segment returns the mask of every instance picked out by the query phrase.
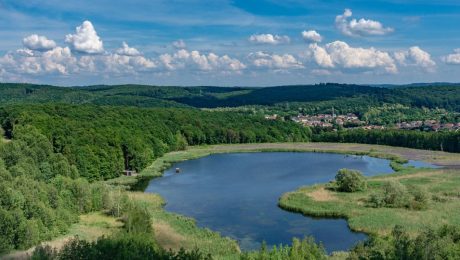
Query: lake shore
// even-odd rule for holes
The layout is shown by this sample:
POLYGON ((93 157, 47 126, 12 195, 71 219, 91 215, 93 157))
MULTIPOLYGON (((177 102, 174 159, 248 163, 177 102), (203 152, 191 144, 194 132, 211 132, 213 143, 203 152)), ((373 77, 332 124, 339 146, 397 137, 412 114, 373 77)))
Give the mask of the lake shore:
POLYGON ((414 160, 423 161, 448 168, 460 168, 460 154, 450 153, 438 151, 434 151, 379 145, 375 145, 348 143, 258 143, 256 144, 232 144, 218 145, 196 146, 187 147, 185 151, 177 151, 168 153, 157 159, 149 166, 144 169, 138 176, 134 177, 121 176, 117 178, 106 181, 108 184, 130 186, 136 185, 140 181, 162 176, 164 170, 174 163, 186 160, 196 159, 202 157, 212 154, 223 153, 256 152, 319 152, 358 155, 365 155, 390 160, 401 163, 410 160, 414 160))
MULTIPOLYGON (((183 151, 170 152, 159 158, 140 173, 138 177, 122 177, 108 181, 112 184, 129 186, 136 185, 140 181, 162 176, 164 170, 177 162, 205 157, 211 154, 247 152, 310 152, 333 153, 356 155, 365 155, 373 157, 388 159, 400 166, 408 160, 421 160, 445 167, 444 169, 426 171, 418 169, 411 170, 404 167, 394 174, 383 177, 372 178, 371 183, 383 181, 379 178, 400 178, 405 175, 410 176, 415 181, 425 178, 425 174, 432 172, 455 172, 456 168, 460 167, 460 154, 395 147, 376 145, 332 143, 268 143, 266 144, 251 144, 217 145, 190 147, 183 151)), ((279 206, 286 210, 302 213, 306 215, 320 217, 339 217, 347 219, 351 230, 380 235, 388 233, 392 227, 391 223, 400 223, 404 225, 411 225, 410 221, 399 221, 407 216, 412 216, 414 212, 403 209, 391 209, 387 208, 374 210, 367 214, 361 214, 355 210, 357 204, 360 208, 361 213, 365 213, 369 209, 361 205, 363 197, 367 196, 367 193, 359 194, 352 198, 342 194, 334 194, 324 193, 324 185, 309 187, 303 187, 296 191, 284 194, 280 199, 279 206), (380 224, 370 223, 375 216, 380 214, 383 220, 380 224), (321 198, 317 201, 311 200, 308 191, 321 198), (293 203, 290 199, 300 195, 305 195, 295 200, 297 204, 293 203), (320 211, 325 204, 330 206, 328 211, 320 211), (319 206, 315 210, 307 209, 312 205, 319 206), (353 203, 347 203, 347 199, 353 199, 353 203)), ((444 210, 452 205, 435 207, 429 212, 441 212, 440 215, 449 213, 444 210)), ((420 226, 412 226, 411 230, 414 234, 420 226)), ((422 219, 425 211, 415 212, 422 219)), ((194 225, 194 229, 201 229, 194 225)), ((435 213, 433 217, 439 217, 435 213)))
MULTIPOLYGON (((257 152, 319 152, 362 155, 388 159, 399 162, 410 160, 420 160, 451 168, 437 170, 396 173, 392 175, 370 179, 370 183, 377 183, 387 178, 410 178, 414 181, 422 181, 426 178, 437 178, 439 184, 439 175, 432 175, 432 173, 445 173, 455 179, 455 168, 460 168, 460 154, 376 145, 332 143, 267 143, 260 144, 211 145, 207 146, 189 147, 184 151, 170 152, 157 159, 136 177, 128 177, 124 176, 106 181, 107 184, 127 186, 136 185, 140 181, 162 176, 164 170, 176 162, 194 159, 218 153, 257 152)), ((324 185, 307 187, 302 187, 295 191, 284 194, 280 199, 279 203, 284 209, 318 217, 334 216, 347 218, 349 225, 352 230, 380 235, 388 232, 393 221, 400 221, 403 217, 413 217, 414 212, 403 209, 391 209, 386 208, 373 211, 367 215, 360 214, 369 209, 359 204, 366 193, 355 194, 347 197, 347 194, 335 194, 324 190, 324 185), (381 215, 377 220, 382 220, 380 225, 373 226, 367 223, 374 217, 381 215), (314 211, 306 209, 310 206, 315 206, 314 211), (328 211, 320 211, 326 205, 328 211), (360 212, 355 211, 358 206, 360 212), (391 214, 395 210, 398 214, 391 214), (347 203, 348 198, 353 200, 347 203), (391 218, 387 216, 395 216, 391 218)), ((177 250, 181 247, 192 250, 198 245, 206 252, 217 251, 218 259, 231 259, 239 249, 235 241, 221 236, 217 233, 207 229, 199 228, 192 219, 165 211, 162 207, 164 203, 159 195, 128 191, 130 197, 134 200, 147 204, 151 208, 154 222, 155 238, 162 247, 177 250)), ((446 211, 452 204, 445 204, 428 210, 430 214, 437 211, 441 213, 431 215, 424 223, 431 221, 435 222, 437 217, 444 220, 450 211, 446 211)), ((80 230, 81 225, 97 226, 101 221, 96 219, 93 223, 87 223, 91 218, 83 217, 83 221, 74 225, 72 229, 80 230)), ((417 218, 423 218, 425 211, 415 212, 417 218)), ((411 225, 411 218, 404 222, 398 222, 404 224, 411 225)), ((82 236, 82 232, 70 232, 69 236, 76 234, 82 236)), ((109 234, 114 231, 107 229, 103 234, 109 234)), ((417 232, 418 226, 413 228, 413 232, 417 232)), ((456 224, 460 223, 455 217, 456 224)), ((91 240, 96 238, 87 236, 91 240)), ((117 221, 115 219, 106 222, 117 221)), ((439 192, 443 192, 441 188, 439 192)))

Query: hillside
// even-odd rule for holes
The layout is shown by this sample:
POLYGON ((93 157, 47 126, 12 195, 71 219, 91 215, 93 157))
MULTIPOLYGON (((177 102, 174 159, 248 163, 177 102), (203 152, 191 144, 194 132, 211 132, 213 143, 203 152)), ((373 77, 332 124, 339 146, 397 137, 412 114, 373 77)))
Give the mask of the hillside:
POLYGON ((397 103, 417 107, 442 108, 453 111, 460 111, 460 87, 456 85, 440 86, 442 85, 414 87, 410 85, 396 88, 382 88, 358 85, 330 84, 283 86, 259 88, 227 87, 167 87, 140 85, 122 85, 106 86, 102 85, 83 87, 60 87, 44 85, 20 84, 0 84, 0 100, 1 104, 24 103, 40 103, 53 102, 73 104, 88 104, 145 107, 196 107, 201 108, 234 107, 250 105, 271 105, 289 102, 305 102, 338 101, 350 98, 359 98, 372 105, 376 102, 381 103, 397 103))

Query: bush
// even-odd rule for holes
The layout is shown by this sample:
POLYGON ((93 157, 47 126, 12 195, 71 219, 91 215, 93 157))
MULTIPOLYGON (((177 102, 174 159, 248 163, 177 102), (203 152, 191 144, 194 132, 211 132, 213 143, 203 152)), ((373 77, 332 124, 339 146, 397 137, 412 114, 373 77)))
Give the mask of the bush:
POLYGON ((460 259, 460 229, 456 226, 444 226, 437 230, 428 229, 422 230, 415 238, 411 237, 407 231, 402 227, 396 226, 390 235, 383 237, 371 236, 369 240, 362 242, 352 249, 347 259, 351 259, 355 260, 362 259, 460 259))
POLYGON ((411 209, 418 210, 426 209, 428 206, 429 199, 429 195, 427 191, 417 186, 410 186, 409 188, 409 192, 412 196, 413 198, 409 205, 410 210, 411 209))
POLYGON ((377 208, 384 207, 386 206, 385 202, 385 198, 382 193, 373 193, 370 195, 369 202, 370 206, 377 208))
POLYGON ((356 170, 344 169, 340 169, 335 177, 337 186, 339 191, 348 192, 364 191, 367 187, 367 183, 361 172, 360 172, 356 170))
POLYGON ((399 182, 397 181, 390 181, 383 184, 383 191, 379 193, 375 193, 371 194, 368 201, 371 207, 392 207, 397 208, 406 207, 413 210, 419 210, 426 209, 428 205, 429 199, 429 195, 426 190, 420 188, 416 186, 411 186, 408 188, 399 182))
POLYGON ((173 259, 180 260, 192 260, 190 259, 204 260, 211 259, 210 255, 205 255, 197 249, 192 251, 186 251, 182 249, 177 252, 166 251, 157 246, 156 243, 150 235, 129 234, 122 232, 109 237, 101 237, 96 241, 90 242, 76 238, 67 242, 59 252, 54 251, 46 247, 37 247, 31 258, 44 260, 53 259, 78 260, 121 259, 150 259, 169 260, 173 259))
POLYGON ((264 242, 260 250, 242 254, 240 259, 245 260, 257 260, 262 259, 266 260, 289 259, 316 259, 320 260, 323 259, 327 259, 327 255, 325 249, 321 244, 317 244, 312 237, 307 237, 302 240, 295 238, 293 239, 292 246, 275 246, 270 250, 268 250, 264 242))
POLYGON ((393 207, 403 207, 407 205, 408 201, 408 193, 406 187, 398 181, 390 181, 383 184, 383 192, 384 202, 386 206, 393 207))

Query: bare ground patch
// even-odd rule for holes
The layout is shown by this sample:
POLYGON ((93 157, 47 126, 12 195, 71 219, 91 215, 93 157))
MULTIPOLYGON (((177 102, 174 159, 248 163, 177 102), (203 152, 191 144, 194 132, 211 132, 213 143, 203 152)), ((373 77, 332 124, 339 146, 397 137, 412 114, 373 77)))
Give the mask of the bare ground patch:
POLYGON ((161 247, 167 250, 171 249, 171 250, 175 251, 179 250, 182 246, 183 245, 183 241, 185 241, 185 237, 182 235, 178 233, 168 224, 164 222, 158 222, 153 224, 154 231, 155 237, 156 240, 161 247))
POLYGON ((321 202, 328 201, 333 201, 338 199, 330 192, 323 187, 320 188, 306 194, 308 196, 314 200, 317 201, 321 202))

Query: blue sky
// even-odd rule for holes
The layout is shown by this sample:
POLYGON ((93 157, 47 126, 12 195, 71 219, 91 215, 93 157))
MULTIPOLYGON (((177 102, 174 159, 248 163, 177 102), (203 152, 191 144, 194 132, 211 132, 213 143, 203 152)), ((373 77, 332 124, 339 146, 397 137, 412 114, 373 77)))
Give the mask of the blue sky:
POLYGON ((0 0, 0 80, 4 82, 27 82, 68 85, 135 83, 166 85, 190 85, 257 86, 327 82, 360 83, 400 83, 446 81, 460 82, 460 1, 428 1, 376 0, 372 1, 240 0, 164 0, 116 0, 81 1, 67 0, 0 0))

